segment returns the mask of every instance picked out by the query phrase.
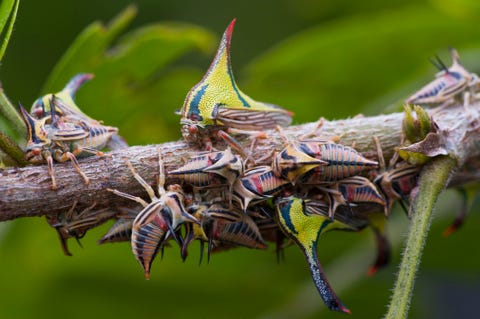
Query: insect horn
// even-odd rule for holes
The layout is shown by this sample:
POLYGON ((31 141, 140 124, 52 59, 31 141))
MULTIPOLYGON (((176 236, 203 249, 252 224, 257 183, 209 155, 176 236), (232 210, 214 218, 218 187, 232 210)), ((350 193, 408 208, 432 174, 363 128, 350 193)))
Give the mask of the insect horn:
POLYGON ((215 56, 206 74, 209 75, 214 70, 217 65, 225 63, 225 65, 231 75, 232 73, 230 54, 231 40, 233 32, 234 27, 237 19, 233 19, 228 26, 223 35, 219 47, 215 56))
POLYGON ((32 140, 34 140, 33 139, 35 135, 35 124, 36 120, 24 109, 21 103, 19 103, 19 107, 20 113, 25 124, 27 128, 27 141, 32 140))
POLYGON ((26 126, 27 130, 27 142, 31 142, 35 144, 44 143, 48 142, 38 136, 37 131, 43 124, 44 120, 37 120, 30 115, 23 107, 21 103, 19 103, 19 107, 22 118, 26 126))
POLYGON ((450 47, 449 49, 451 56, 453 66, 454 65, 461 65, 459 58, 459 55, 456 49, 452 47, 450 47))
POLYGON ((329 283, 318 259, 317 248, 317 242, 323 228, 332 222, 328 217, 314 214, 308 214, 306 210, 305 203, 301 198, 291 196, 277 200, 276 209, 279 225, 283 232, 295 242, 305 255, 313 281, 322 299, 329 309, 346 313, 350 313, 349 309, 345 307, 336 295, 329 283))
POLYGON ((163 208, 161 213, 164 219, 168 229, 169 230, 166 235, 166 239, 168 236, 170 234, 180 247, 184 246, 182 244, 182 242, 177 235, 173 227, 172 215, 170 211, 171 210, 166 207, 164 208, 163 208))
POLYGON ((81 86, 86 82, 94 78, 94 74, 88 73, 80 73, 82 74, 78 74, 71 79, 66 85, 62 91, 64 93, 68 94, 72 99, 74 98, 76 93, 81 86))

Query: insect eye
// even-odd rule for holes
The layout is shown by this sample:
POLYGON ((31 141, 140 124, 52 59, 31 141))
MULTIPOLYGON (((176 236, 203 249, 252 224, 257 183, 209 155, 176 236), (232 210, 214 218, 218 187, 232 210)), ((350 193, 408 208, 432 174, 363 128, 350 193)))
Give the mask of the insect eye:
POLYGON ((37 108, 34 110, 34 114, 37 118, 41 118, 43 114, 43 110, 41 108, 37 108))
POLYGON ((193 121, 201 121, 202 119, 203 118, 199 115, 195 113, 191 113, 189 116, 189 119, 193 121))

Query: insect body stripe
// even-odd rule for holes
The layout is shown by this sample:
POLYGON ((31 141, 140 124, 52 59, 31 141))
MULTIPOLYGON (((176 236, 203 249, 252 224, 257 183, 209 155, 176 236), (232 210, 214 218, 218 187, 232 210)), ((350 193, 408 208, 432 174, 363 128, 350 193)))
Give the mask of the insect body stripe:
POLYGON ((189 106, 189 114, 195 114, 197 118, 196 119, 200 121, 203 119, 203 118, 199 109, 199 105, 202 98, 205 93, 207 88, 209 84, 208 83, 204 85, 196 92, 196 93, 191 102, 189 106))

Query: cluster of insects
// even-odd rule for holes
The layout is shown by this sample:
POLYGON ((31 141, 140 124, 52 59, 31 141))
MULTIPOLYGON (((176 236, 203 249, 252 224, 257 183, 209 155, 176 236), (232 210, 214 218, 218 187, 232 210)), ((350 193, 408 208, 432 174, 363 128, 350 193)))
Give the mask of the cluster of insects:
MULTIPOLYGON (((411 194, 416 187, 421 167, 398 159, 385 168, 380 148, 378 158, 366 158, 352 147, 318 137, 289 139, 280 128, 291 123, 293 113, 275 105, 255 101, 240 90, 234 80, 230 58, 230 45, 235 19, 224 33, 214 60, 202 80, 191 89, 180 112, 181 132, 186 142, 202 150, 191 153, 183 165, 165 172, 162 150, 158 150, 158 186, 155 191, 137 171, 127 158, 125 164, 148 196, 148 200, 114 189, 107 190, 136 203, 135 208, 96 209, 94 204, 82 211, 76 211, 74 202, 70 210, 58 216, 49 216, 47 222, 58 231, 64 253, 70 255, 67 245, 68 238, 81 238, 90 229, 112 219, 116 221, 98 243, 107 243, 129 241, 134 255, 143 268, 146 279, 150 277, 151 268, 157 254, 170 244, 170 240, 179 245, 182 259, 187 258, 190 244, 196 240, 200 242, 202 258, 206 244, 208 260, 212 252, 238 247, 266 250, 268 242, 275 243, 277 254, 290 244, 295 244, 304 254, 314 283, 321 297, 329 309, 349 313, 332 288, 318 258, 317 251, 320 235, 331 230, 356 231, 371 227, 376 237, 377 257, 368 272, 372 274, 389 262, 390 250, 385 231, 385 223, 395 202, 399 202, 408 214, 411 194), (283 138, 284 148, 270 155, 269 165, 258 165, 231 135, 248 134, 253 141, 265 135, 264 129, 276 129, 283 138), (227 146, 220 150, 214 148, 213 140, 226 140, 227 146)), ((32 163, 47 162, 54 189, 57 185, 52 162, 70 160, 88 185, 89 180, 78 166, 76 157, 85 154, 102 155, 101 149, 106 146, 113 148, 125 146, 116 128, 106 126, 82 113, 73 100, 75 92, 92 75, 80 74, 72 79, 61 92, 44 96, 35 102, 30 113, 21 108, 21 112, 28 129, 26 156, 32 163)), ((448 69, 440 60, 436 62, 441 71, 433 81, 407 99, 407 103, 426 104, 439 104, 448 103, 461 96, 466 107, 476 97, 478 77, 464 69, 458 61, 458 54, 452 49, 453 65, 448 69)))

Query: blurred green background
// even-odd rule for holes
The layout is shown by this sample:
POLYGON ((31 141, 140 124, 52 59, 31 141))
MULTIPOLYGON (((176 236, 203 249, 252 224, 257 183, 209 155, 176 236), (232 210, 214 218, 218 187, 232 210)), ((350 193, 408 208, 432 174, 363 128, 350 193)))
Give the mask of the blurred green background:
MULTIPOLYGON (((480 5, 474 0, 449 1, 445 0, 415 1, 277 0, 232 2, 220 1, 135 1, 139 12, 131 22, 127 14, 109 26, 109 21, 129 5, 130 1, 89 1, 22 1, 11 41, 0 69, 0 78, 7 94, 13 102, 30 106, 39 94, 59 91, 71 76, 79 72, 93 72, 97 76, 79 91, 76 102, 88 115, 117 127, 130 144, 158 143, 180 138, 178 118, 173 112, 181 106, 186 94, 208 67, 222 33, 232 18, 237 18, 232 47, 232 59, 235 76, 242 90, 256 99, 281 105, 295 112, 295 123, 317 120, 321 116, 331 119, 399 110, 402 99, 432 78, 436 71, 427 59, 437 53, 449 64, 448 46, 457 47, 465 67, 480 73, 480 5)), ((273 248, 266 252, 238 249, 214 255, 210 263, 198 267, 198 253, 193 244, 188 260, 182 264, 177 247, 167 249, 163 260, 155 260, 151 281, 146 281, 127 244, 95 245, 108 226, 93 230, 82 241, 84 250, 71 240, 72 257, 63 256, 54 230, 49 228, 44 220, 31 218, 0 224, 0 318, 128 318, 184 317, 215 318, 336 318, 343 315, 327 311, 315 290, 301 253, 294 247, 287 248, 285 262, 277 264, 273 248)), ((478 209, 471 212, 464 228, 447 239, 441 235, 460 207, 460 197, 450 190, 443 198, 430 234, 416 287, 411 318, 471 318, 477 311, 476 302, 480 297, 480 259, 476 245, 480 228, 478 209)), ((329 233, 320 241, 319 254, 332 284, 355 318, 380 318, 386 310, 407 225, 406 217, 396 210, 387 227, 394 244, 392 265, 369 279, 365 273, 374 256, 373 236, 368 230, 359 234, 329 233)), ((4 120, 0 127, 13 134, 4 120)))

